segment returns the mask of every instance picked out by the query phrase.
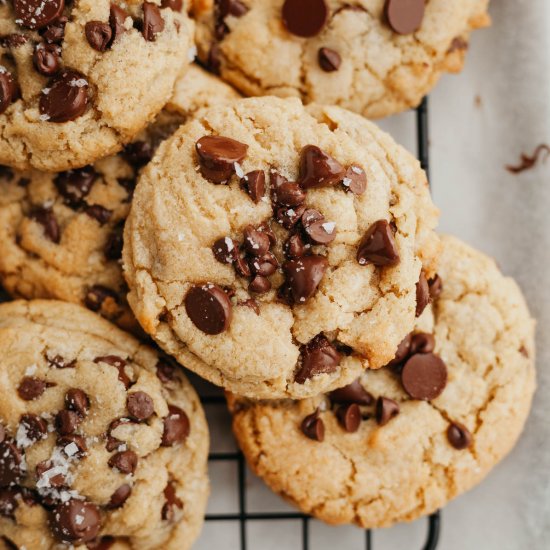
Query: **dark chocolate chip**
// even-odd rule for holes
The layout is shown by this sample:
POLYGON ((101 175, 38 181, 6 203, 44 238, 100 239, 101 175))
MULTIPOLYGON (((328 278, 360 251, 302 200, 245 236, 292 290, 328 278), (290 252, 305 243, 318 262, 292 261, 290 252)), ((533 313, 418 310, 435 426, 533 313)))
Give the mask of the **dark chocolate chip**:
POLYGON ((153 156, 154 152, 153 146, 148 141, 136 141, 125 146, 123 153, 124 159, 130 164, 136 168, 140 168, 149 163, 153 156))
POLYGON ((434 399, 440 395, 444 389, 447 383, 447 369, 445 363, 436 355, 429 353, 424 354, 415 354, 405 363, 401 375, 402 383, 405 390, 411 398, 421 400, 430 400, 434 399))
POLYGON ((256 275, 249 284, 248 289, 251 293, 252 292, 259 294, 263 294, 269 291, 272 287, 271 283, 268 278, 264 277, 260 275, 256 275))
POLYGON ((104 249, 105 258, 108 260, 118 260, 122 257, 123 243, 123 234, 124 222, 118 224, 109 235, 104 249))
POLYGON ((156 41, 156 35, 162 32, 165 27, 165 22, 157 5, 150 2, 144 2, 143 7, 143 23, 142 34, 147 41, 156 41))
POLYGON ((380 220, 372 224, 367 231, 359 244, 357 254, 357 260, 360 265, 372 264, 378 267, 393 266, 397 265, 400 259, 396 244, 390 224, 385 220, 380 220))
POLYGON ((115 420, 111 422, 107 430, 107 440, 106 449, 111 452, 117 449, 123 442, 115 438, 112 433, 117 427, 128 424, 133 423, 130 419, 125 418, 121 418, 115 420))
POLYGON ((300 184, 302 188, 307 189, 319 187, 330 187, 342 181, 345 175, 346 171, 341 164, 318 147, 313 145, 307 145, 302 149, 300 163, 300 184))
POLYGON ((278 261, 274 254, 268 251, 263 256, 255 258, 250 262, 250 266, 251 270, 255 275, 259 275, 263 277, 267 277, 273 275, 276 271, 279 266, 278 261))
POLYGON ((33 63, 36 71, 45 76, 53 76, 59 72, 61 65, 61 48, 56 44, 38 43, 35 48, 33 55, 33 63))
POLYGON ((87 290, 84 300, 84 302, 87 308, 95 312, 99 312, 104 304, 107 302, 111 302, 118 305, 118 296, 116 292, 101 285, 94 285, 87 290))
POLYGON ((272 172, 270 178, 272 197, 274 203, 280 206, 296 207, 304 203, 306 198, 306 194, 302 188, 297 183, 288 181, 285 177, 275 172, 272 172))
POLYGON ((228 329, 232 318, 232 306, 230 300, 225 292, 219 286, 212 284, 207 284, 199 286, 192 286, 185 296, 185 306, 187 314, 193 323, 198 329, 207 334, 212 335, 220 334, 228 329))
POLYGON ((455 449, 459 450, 463 450, 471 446, 472 442, 472 436, 468 429, 462 424, 457 422, 452 422, 449 426, 447 430, 447 437, 449 442, 455 449))
POLYGON ((327 338, 320 333, 301 349, 301 365, 295 377, 295 382, 302 384, 312 377, 321 374, 334 372, 340 363, 342 356, 327 338))
POLYGON ((241 178, 240 182, 242 186, 246 191, 254 203, 258 204, 265 195, 265 175, 264 171, 258 170, 250 172, 241 178))
POLYGON ((411 336, 410 345, 410 356, 418 353, 422 354, 429 353, 433 352, 435 348, 435 339, 433 334, 425 333, 416 333, 411 336))
POLYGON ((337 51, 331 49, 326 47, 323 47, 318 50, 318 62, 322 70, 326 72, 333 72, 338 70, 341 64, 341 57, 337 51))
POLYGON ((375 414, 377 423, 381 426, 385 425, 393 418, 399 414, 399 406, 397 402, 389 398, 383 397, 378 397, 376 404, 376 410, 375 414))
POLYGON ((176 518, 176 509, 183 509, 184 503, 177 497, 174 483, 169 482, 166 487, 164 491, 165 503, 163 506, 161 514, 162 519, 166 521, 173 522, 176 518))
POLYGON ((169 8, 177 12, 181 12, 183 5, 183 0, 162 0, 161 2, 161 6, 164 10, 164 8, 169 8))
POLYGON ((62 15, 44 29, 40 31, 42 37, 47 43, 52 44, 59 44, 63 41, 65 33, 65 27, 68 21, 68 18, 62 15))
POLYGON ((306 245, 303 240, 300 234, 296 233, 288 238, 284 245, 284 252, 287 258, 292 259, 300 258, 305 255, 307 250, 306 245))
POLYGON ((443 290, 443 284, 442 280, 440 276, 436 274, 434 278, 430 279, 428 282, 430 294, 432 301, 436 301, 440 296, 443 290))
POLYGON ((70 456, 77 458, 81 458, 85 455, 87 451, 87 447, 86 440, 82 436, 75 434, 67 434, 63 435, 57 439, 56 444, 59 447, 67 454, 66 446, 73 444, 77 446, 78 451, 70 456))
POLYGON ((118 452, 109 459, 108 463, 109 467, 115 469, 124 474, 133 474, 136 469, 138 461, 138 457, 136 453, 132 451, 128 450, 126 451, 118 452))
POLYGON ((62 15, 65 4, 64 0, 13 0, 13 7, 15 11, 16 23, 33 30, 40 29, 45 27, 62 15))
POLYGON ((200 169, 203 176, 210 181, 217 184, 226 182, 235 171, 235 163, 239 163, 245 158, 248 148, 248 146, 233 139, 221 136, 204 136, 197 141, 196 145, 196 149, 199 159, 200 169))
POLYGON ((0 114, 3 114, 8 108, 19 96, 19 89, 15 80, 9 71, 4 70, 0 72, 0 114))
POLYGON ((321 213, 313 209, 309 209, 304 212, 301 219, 305 232, 311 241, 315 244, 326 245, 332 242, 336 237, 337 231, 335 222, 327 222, 321 213))
POLYGON ((349 404, 338 408, 336 415, 340 424, 345 431, 349 433, 353 433, 358 430, 362 419, 360 407, 356 404, 349 404))
POLYGON ((6 487, 20 482, 23 476, 22 463, 22 454, 13 441, 5 440, 0 445, 0 487, 6 487))
POLYGON ((252 309, 257 314, 255 315, 260 315, 260 309, 257 301, 253 299, 247 299, 247 300, 239 302, 238 305, 248 307, 252 309))
POLYGON ((154 403, 151 397, 146 392, 138 391, 129 394, 127 398, 127 409, 131 418, 139 422, 149 419, 154 413, 154 403))
POLYGON ((222 19, 230 15, 237 17, 241 17, 247 13, 249 9, 244 3, 239 0, 216 0, 217 8, 219 17, 222 19))
POLYGON ((73 434, 76 430, 81 421, 81 417, 76 411, 63 410, 58 412, 55 418, 55 424, 57 432, 61 435, 69 435, 73 434))
POLYGON ((21 416, 20 421, 20 425, 24 428, 26 436, 30 441, 35 442, 45 438, 47 435, 47 422, 42 418, 35 414, 28 413, 21 416))
POLYGON ((4 517, 13 520, 15 519, 15 512, 19 503, 17 498, 19 493, 16 489, 11 489, 5 488, 0 490, 0 517, 4 517))
POLYGON ((82 389, 73 388, 68 390, 65 396, 65 404, 67 409, 73 411, 77 413, 82 417, 86 416, 90 406, 90 401, 87 395, 82 389))
POLYGON ((113 214, 113 211, 102 206, 98 204, 94 204, 92 205, 87 205, 84 210, 87 215, 92 218, 99 222, 100 225, 105 225, 111 218, 113 214))
POLYGON ((27 376, 22 379, 22 380, 18 387, 17 392, 20 398, 26 401, 31 401, 40 397, 44 392, 50 385, 45 381, 35 377, 27 376))
POLYGON ((55 244, 59 244, 61 238, 61 234, 55 213, 51 207, 35 207, 30 214, 30 218, 34 220, 42 226, 46 237, 55 244))
POLYGON ((175 372, 177 367, 167 358, 163 358, 158 361, 156 367, 156 371, 158 379, 164 384, 168 384, 176 379, 175 372))
POLYGON ((269 223, 268 222, 264 222, 257 227, 258 230, 264 233, 269 236, 271 246, 275 245, 277 241, 276 237, 269 223))
POLYGON ((173 405, 168 405, 168 415, 164 419, 164 427, 162 439, 162 446, 166 447, 175 445, 177 443, 183 443, 190 434, 190 423, 187 414, 181 409, 173 405))
POLYGON ((106 508, 112 509, 116 509, 122 507, 130 496, 132 492, 132 487, 127 484, 123 484, 115 490, 111 497, 109 502, 106 508))
POLYGON ((54 78, 47 89, 42 91, 39 103, 39 108, 40 112, 49 122, 62 123, 77 119, 85 113, 88 103, 88 93, 89 85, 86 79, 80 73, 70 70, 66 70, 54 78))
POLYGON ((80 206, 89 193, 94 183, 99 176, 93 166, 87 166, 82 168, 59 173, 55 178, 54 182, 57 189, 64 199, 65 203, 74 208, 80 206))
POLYGON ((294 35, 306 38, 314 36, 321 32, 327 21, 329 13, 329 9, 325 0, 285 0, 282 9, 282 17, 283 23, 287 30, 294 35))
POLYGON ((95 539, 101 527, 101 520, 99 510, 97 506, 84 500, 76 499, 72 499, 55 507, 50 514, 49 521, 51 529, 54 535, 59 541, 69 543, 84 543, 95 539))
POLYGON ((285 274, 287 283, 291 289, 293 298, 296 303, 300 304, 304 303, 313 296, 323 277, 328 267, 328 262, 325 257, 317 255, 312 255, 293 260, 289 260, 283 264, 283 270, 285 274))
POLYGON ((237 250, 235 243, 231 238, 227 237, 222 237, 216 241, 212 247, 213 254, 217 261, 221 263, 226 263, 228 264, 234 261, 237 250))
POLYGON ((278 208, 275 216, 278 223, 282 225, 285 229, 290 230, 300 221, 301 217, 305 210, 305 205, 301 205, 293 208, 285 207, 278 208))
POLYGON ((266 254, 270 247, 270 241, 268 236, 264 233, 254 228, 253 226, 249 225, 244 229, 244 247, 248 253, 254 256, 262 256, 266 254))
POLYGON ((420 274, 419 280, 416 286, 416 317, 419 317, 423 312, 430 302, 430 292, 428 282, 425 275, 423 269, 420 274))
POLYGON ((207 60, 206 64, 208 69, 213 73, 218 75, 220 74, 222 55, 220 47, 218 43, 213 42, 208 53, 207 60))
POLYGON ((412 335, 408 334, 399 344, 394 359, 389 362, 387 366, 390 367, 399 366, 409 357, 410 353, 412 339, 412 335))
MULTIPOLYGON (((37 464, 35 470, 37 479, 40 480, 47 472, 53 468, 53 465, 51 461, 45 460, 37 464)), ((66 485, 66 477, 60 473, 52 476, 48 475, 47 477, 48 483, 51 487, 62 487, 66 485)))
POLYGON ((74 368, 76 365, 76 359, 72 360, 73 361, 68 361, 60 355, 56 355, 52 357, 47 354, 46 358, 50 367, 62 369, 67 368, 74 368))
POLYGON ((1 443, 5 440, 6 436, 6 432, 4 426, 0 424, 0 443, 1 443))
POLYGON ((12 34, 0 36, 0 47, 8 49, 13 49, 23 45, 27 43, 28 39, 25 35, 17 33, 12 34))
POLYGON ((385 13, 388 23, 394 32, 403 35, 411 34, 417 31, 421 26, 424 17, 425 7, 425 0, 386 0, 385 9, 385 13))
POLYGON ((342 182, 345 190, 351 192, 356 195, 362 195, 366 190, 367 184, 367 180, 365 171, 360 167, 353 165, 347 169, 342 182))
POLYGON ((373 396, 368 392, 364 388, 358 379, 350 384, 342 388, 332 391, 329 395, 332 402, 340 404, 356 404, 365 406, 372 405, 374 401, 373 396))
POLYGON ((310 439, 321 442, 324 440, 325 430, 324 424, 322 420, 319 416, 319 410, 305 417, 301 424, 301 430, 304 435, 310 439))
POLYGON ((126 364, 127 364, 125 360, 117 356, 110 355, 108 356, 104 356, 98 357, 94 359, 94 363, 105 363, 114 367, 118 370, 118 378, 120 382, 122 382, 126 389, 130 387, 132 383, 125 370, 126 364))
POLYGON ((124 9, 120 7, 115 4, 111 4, 110 8, 110 12, 109 23, 112 30, 112 43, 114 43, 122 34, 126 32, 125 21, 131 16, 124 9))
POLYGON ((94 49, 100 52, 106 51, 113 37, 113 30, 109 24, 101 21, 91 21, 86 23, 85 28, 85 35, 90 46, 94 49))

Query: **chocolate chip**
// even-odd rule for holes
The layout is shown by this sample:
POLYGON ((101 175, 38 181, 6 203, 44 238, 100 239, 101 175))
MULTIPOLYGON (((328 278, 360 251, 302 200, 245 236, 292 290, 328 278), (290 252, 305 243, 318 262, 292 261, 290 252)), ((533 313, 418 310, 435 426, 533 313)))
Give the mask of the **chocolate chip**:
POLYGON ((260 309, 257 301, 253 299, 248 299, 238 303, 238 306, 239 305, 251 308, 257 314, 255 315, 260 315, 260 309))
POLYGON ((241 17, 247 13, 249 9, 244 3, 239 0, 216 0, 219 17, 223 19, 229 15, 236 17, 241 17))
POLYGON ((416 317, 420 316, 430 302, 430 294, 428 282, 425 275, 423 269, 420 274, 419 280, 416 286, 416 317))
POLYGON ((282 17, 283 23, 287 30, 294 35, 307 38, 317 35, 323 28, 327 21, 329 13, 329 9, 325 0, 285 0, 282 9, 282 17))
POLYGON ((244 229, 244 247, 248 253, 254 256, 262 256, 266 254, 270 247, 270 241, 268 236, 264 233, 254 228, 253 226, 249 225, 244 229))
POLYGON ((167 384, 175 380, 175 372, 177 367, 166 358, 158 360, 156 367, 157 376, 163 384, 167 384))
POLYGON ((106 301, 111 301, 116 305, 118 302, 118 296, 116 292, 101 285, 95 285, 90 287, 86 293, 84 300, 86 307, 92 311, 99 312, 106 301))
POLYGON ((347 169, 342 182, 345 190, 351 192, 356 195, 362 195, 366 190, 367 184, 367 180, 365 172, 362 168, 354 165, 352 165, 347 169))
POLYGON ((87 449, 87 445, 85 440, 82 436, 75 434, 67 434, 62 436, 57 439, 56 444, 59 447, 69 456, 66 447, 72 444, 76 445, 77 449, 78 449, 76 453, 69 455, 72 457, 79 458, 83 457, 86 453, 87 449))
POLYGON ((267 235, 270 241, 271 246, 274 246, 277 242, 276 236, 270 226, 269 222, 264 222, 257 227, 258 230, 267 235))
POLYGON ((387 366, 390 367, 399 366, 409 357, 412 339, 412 335, 408 334, 399 344, 394 359, 389 362, 387 366))
POLYGON ((286 281, 292 292, 292 296, 295 302, 300 304, 304 303, 313 296, 323 277, 328 266, 328 262, 325 257, 317 255, 312 255, 301 258, 287 261, 283 265, 283 270, 286 277, 286 281))
POLYGON ((232 263, 234 261, 236 252, 236 247, 235 243, 231 238, 227 237, 223 237, 215 241, 212 249, 214 256, 218 262, 226 264, 232 263))
POLYGON ((47 43, 52 44, 59 44, 63 41, 65 33, 65 27, 68 21, 68 18, 64 16, 61 16, 54 21, 45 28, 45 30, 40 31, 41 36, 47 43))
POLYGON ((102 226, 106 224, 112 218, 113 211, 106 208, 98 204, 92 205, 87 205, 84 210, 87 215, 92 218, 99 222, 102 226))
POLYGON ((60 355, 55 355, 53 358, 48 355, 46 357, 50 367, 62 369, 67 368, 74 368, 76 365, 76 359, 72 360, 73 361, 68 361, 60 355))
POLYGON ((130 496, 132 492, 132 487, 127 484, 123 484, 115 490, 110 499, 109 503, 107 504, 107 508, 112 509, 116 509, 122 507, 130 496))
POLYGON ((3 114, 8 108, 19 96, 19 90, 16 82, 10 72, 4 70, 3 72, 0 72, 0 114, 3 114))
POLYGON ((168 415, 164 419, 164 427, 162 439, 162 446, 166 447, 175 445, 177 443, 183 443, 190 434, 190 423, 187 415, 183 410, 173 405, 168 405, 168 415))
POLYGON ((246 191, 252 200, 257 204, 261 201, 265 194, 265 175, 264 171, 258 170, 250 172, 241 178, 240 182, 242 186, 246 191))
POLYGON ((115 4, 111 4, 110 11, 109 24, 112 30, 112 43, 114 43, 122 34, 126 32, 125 21, 131 16, 124 9, 120 7, 115 4))
POLYGON ((16 33, 5 35, 0 37, 0 46, 7 49, 11 49, 16 48, 25 44, 28 42, 28 38, 24 35, 16 33))
POLYGON ((20 422, 20 426, 22 426, 25 432, 27 438, 33 442, 35 442, 45 438, 47 434, 47 422, 42 418, 35 414, 29 414, 21 415, 20 422))
POLYGON ((111 41, 113 34, 113 32, 109 24, 101 21, 91 21, 86 23, 85 28, 85 34, 88 42, 92 48, 100 52, 106 51, 111 41))
POLYGON ((59 244, 61 238, 61 234, 55 213, 52 208, 46 207, 35 207, 30 214, 30 218, 42 225, 46 237, 55 244, 59 244))
POLYGON ((142 34, 147 41, 156 41, 156 35, 163 31, 165 27, 165 22, 157 5, 150 2, 144 2, 143 7, 143 23, 142 34))
POLYGON ((324 335, 319 334, 301 349, 301 366, 295 376, 295 382, 302 384, 312 377, 321 374, 334 372, 340 363, 342 356, 324 335))
POLYGON ((301 430, 306 437, 313 440, 321 442, 324 440, 325 430, 324 424, 322 420, 319 416, 319 410, 305 417, 301 424, 301 430))
POLYGON ((468 429, 462 424, 457 422, 452 422, 449 426, 447 430, 447 437, 449 442, 455 449, 459 450, 463 450, 471 446, 472 442, 472 436, 468 429))
POLYGON ((36 45, 33 55, 33 63, 36 70, 41 74, 45 76, 53 76, 59 72, 61 65, 61 50, 59 46, 55 44, 40 43, 36 45))
MULTIPOLYGON (((40 480, 47 472, 53 468, 52 461, 47 460, 37 463, 35 470, 37 479, 40 480)), ((47 477, 47 481, 50 487, 62 487, 66 485, 66 480, 65 476, 60 473, 52 476, 48 475, 47 477)))
POLYGON ((44 392, 50 385, 46 381, 39 379, 35 377, 26 376, 22 380, 18 387, 17 392, 20 398, 26 401, 31 401, 40 397, 44 392))
POLYGON ((393 266, 397 265, 400 259, 396 244, 390 224, 385 220, 380 220, 371 225, 360 242, 357 253, 357 260, 360 265, 366 265, 370 263, 378 267, 393 266))
POLYGON ((288 238, 284 245, 284 252, 287 258, 294 259, 303 257, 306 253, 306 246, 300 234, 296 233, 288 238))
POLYGON ((123 442, 115 438, 112 433, 117 427, 128 424, 133 423, 130 419, 124 418, 120 418, 122 419, 117 419, 111 422, 107 430, 107 440, 106 447, 107 451, 111 452, 119 448, 119 447, 123 442))
POLYGON ((381 426, 385 425, 393 418, 399 414, 399 407, 398 403, 393 400, 389 398, 383 397, 378 397, 376 404, 376 408, 375 415, 377 423, 381 426))
POLYGON ((66 70, 54 78, 48 88, 42 92, 39 103, 40 114, 50 122, 63 123, 77 119, 85 113, 88 103, 88 90, 89 86, 87 81, 80 73, 70 70, 66 70))
POLYGON ((63 410, 58 412, 55 418, 55 424, 57 432, 61 435, 68 435, 73 434, 76 430, 81 421, 79 414, 74 411, 63 410))
POLYGON ((0 424, 0 443, 1 443, 5 440, 6 436, 6 432, 4 426, 0 424))
POLYGON ((174 483, 169 482, 166 487, 164 491, 165 503, 162 509, 161 516, 163 520, 173 522, 175 519, 175 508, 183 509, 183 502, 177 497, 174 483))
POLYGON ((185 306, 187 314, 195 326, 204 333, 211 335, 216 335, 226 331, 229 327, 232 316, 232 305, 226 293, 219 286, 212 284, 207 284, 200 286, 192 286, 185 296, 185 306))
POLYGON ((314 244, 326 245, 332 242, 337 237, 336 224, 333 222, 327 222, 321 213, 313 209, 309 209, 304 212, 301 219, 305 232, 314 244))
POLYGON ((124 222, 119 223, 109 235, 104 249, 105 258, 108 260, 117 260, 121 259, 122 255, 123 245, 123 234, 124 222))
POLYGON ((386 0, 385 9, 386 18, 393 31, 399 34, 404 35, 411 34, 417 31, 420 27, 424 18, 425 6, 425 0, 386 0))
POLYGON ((432 301, 436 301, 440 296, 443 290, 443 285, 442 280, 440 276, 436 274, 434 278, 430 279, 428 282, 431 299, 432 301))
POLYGON ((235 171, 235 163, 239 163, 245 158, 248 148, 248 146, 233 139, 221 136, 205 136, 196 141, 196 149, 199 159, 200 169, 203 176, 210 181, 217 184, 226 182, 235 171))
POLYGON ((258 275, 256 275, 249 284, 248 289, 251 293, 252 292, 259 294, 263 294, 271 290, 272 286, 270 281, 265 277, 258 275))
POLYGON ((250 277, 251 273, 250 267, 246 260, 239 254, 237 252, 234 261, 234 266, 236 271, 240 276, 245 278, 250 277))
POLYGON ((270 252, 266 252, 263 256, 255 258, 250 262, 250 266, 251 270, 255 275, 259 275, 263 277, 267 277, 273 275, 276 271, 279 266, 278 261, 274 254, 270 252))
POLYGON ((415 354, 405 363, 401 375, 402 383, 405 390, 411 398, 421 400, 430 400, 434 399, 440 395, 444 389, 447 383, 447 369, 445 363, 436 355, 429 353, 424 354, 415 354))
POLYGON ((277 209, 275 217, 278 223, 282 225, 285 229, 290 230, 300 221, 301 217, 305 210, 305 205, 301 205, 293 208, 282 207, 277 209))
POLYGON ((164 8, 169 8, 177 12, 181 12, 183 5, 183 0, 162 0, 161 3, 161 7, 164 8))
POLYGON ((54 183, 59 193, 63 196, 65 203, 74 208, 80 206, 89 193, 94 183, 99 176, 93 166, 87 166, 82 168, 59 173, 54 179, 54 183))
POLYGON ((345 175, 346 171, 341 164, 318 147, 313 145, 307 145, 302 149, 300 163, 300 184, 302 188, 307 189, 319 187, 330 187, 342 181, 345 175))
POLYGON ((208 69, 213 73, 218 75, 220 74, 222 55, 220 47, 218 43, 214 42, 211 46, 207 58, 207 62, 206 64, 208 69))
POLYGON ((127 398, 127 409, 131 418, 139 422, 149 419, 154 413, 154 403, 151 397, 146 392, 138 391, 129 394, 127 398))
POLYGON ((69 389, 65 396, 65 404, 67 409, 73 411, 77 413, 82 417, 86 416, 90 406, 90 401, 84 390, 73 388, 69 389))
POLYGON ((100 512, 97 506, 84 500, 76 499, 72 499, 59 505, 50 513, 49 521, 51 530, 56 538, 61 542, 74 543, 81 543, 90 541, 96 538, 101 526, 100 512))
POLYGON ((21 453, 13 441, 5 440, 0 445, 0 487, 6 487, 10 485, 18 483, 21 481, 23 473, 21 465, 22 463, 22 457, 21 453))
POLYGON ((318 62, 322 70, 326 72, 333 72, 338 70, 341 64, 341 59, 340 55, 336 51, 326 47, 323 47, 318 50, 318 62))
POLYGON ((306 200, 306 194, 297 183, 288 181, 285 177, 273 171, 270 178, 273 202, 281 206, 295 207, 301 205, 306 200))
POLYGON ((10 168, 6 166, 0 165, 0 179, 2 179, 10 181, 14 176, 13 170, 10 168))
POLYGON ((133 474, 135 471, 137 466, 138 458, 137 454, 132 451, 128 450, 126 451, 118 452, 109 459, 108 464, 110 468, 116 469, 120 472, 124 474, 133 474))
POLYGON ((108 355, 95 358, 93 363, 105 363, 114 367, 118 370, 118 378, 120 382, 122 382, 126 389, 130 387, 132 383, 130 379, 126 373, 125 368, 127 364, 125 360, 117 356, 113 355, 108 355))
POLYGON ((8 518, 14 520, 15 518, 15 512, 17 508, 18 504, 17 495, 18 497, 18 491, 15 489, 0 489, 0 517, 8 518))
POLYGON ((339 422, 342 427, 346 432, 351 433, 356 432, 359 428, 362 419, 361 414, 360 407, 356 404, 349 404, 338 408, 336 415, 339 422))
POLYGON ((154 148, 149 142, 143 141, 136 141, 125 146, 123 153, 124 159, 130 164, 136 168, 141 168, 150 162, 154 153, 154 148))
POLYGON ((410 356, 418 353, 422 354, 429 353, 433 352, 435 348, 435 339, 433 334, 425 333, 417 333, 411 336, 410 345, 410 356))
POLYGON ((88 543, 87 544, 87 548, 90 550, 110 550, 116 542, 116 538, 111 536, 104 536, 88 543))
POLYGON ((17 23, 30 29, 36 30, 44 27, 55 20, 61 15, 65 6, 64 0, 13 0, 13 5, 17 23))
POLYGON ((373 396, 366 391, 358 379, 350 384, 342 388, 332 391, 329 395, 332 402, 340 404, 355 404, 367 406, 373 404, 374 400, 373 396))

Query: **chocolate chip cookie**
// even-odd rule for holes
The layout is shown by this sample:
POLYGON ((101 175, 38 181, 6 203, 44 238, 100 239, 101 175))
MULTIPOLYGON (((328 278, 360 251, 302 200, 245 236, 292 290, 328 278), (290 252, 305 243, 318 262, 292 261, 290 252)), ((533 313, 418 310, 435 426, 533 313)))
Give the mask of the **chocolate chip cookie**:
POLYGON ((119 542, 122 548, 167 549, 188 549, 201 529, 208 492, 207 466, 208 431, 203 411, 197 396, 180 368, 101 318, 76 305, 53 301, 17 301, 0 306, 0 338, 2 369, 0 411, 0 538, 11 547, 44 550, 56 548, 106 548, 119 542))
POLYGON ((127 146, 121 154, 107 158, 85 167, 55 174, 38 171, 17 171, 0 167, 0 281, 13 296, 29 299, 38 298, 53 298, 81 304, 111 320, 127 330, 138 331, 139 327, 126 302, 126 289, 120 264, 123 225, 129 210, 138 172, 150 159, 156 146, 201 106, 238 96, 235 91, 196 66, 191 66, 178 78, 173 96, 154 124, 141 134, 138 140, 127 146))
POLYGON ((0 3, 0 163, 24 170, 32 168, 50 171, 57 171, 82 167, 119 150, 133 138, 149 123, 168 101, 178 73, 191 59, 193 27, 180 3, 162 0, 124 2, 105 0, 83 0, 76 2, 61 0, 10 0, 0 3))
POLYGON ((306 397, 351 381, 365 369, 383 367, 394 355, 398 344, 414 327, 417 304, 417 285, 433 278, 439 241, 433 230, 439 214, 430 199, 426 178, 416 159, 394 143, 392 139, 362 117, 336 107, 303 107, 298 99, 253 98, 203 110, 161 146, 140 179, 125 230, 124 267, 130 289, 129 302, 140 323, 164 350, 204 378, 233 391, 259 398, 306 397))
POLYGON ((338 105, 361 113, 370 118, 382 117, 416 106, 444 72, 457 72, 462 70, 471 30, 488 25, 487 0, 363 0, 352 2, 341 0, 193 0, 199 56, 213 71, 248 95, 299 96, 303 101, 338 105))
POLYGON ((502 275, 493 260, 452 237, 444 237, 438 275, 431 287, 433 304, 420 316, 415 332, 404 340, 390 365, 377 371, 368 371, 350 385, 328 394, 304 401, 253 402, 231 396, 235 434, 252 468, 275 491, 283 495, 305 512, 333 524, 354 522, 365 528, 388 526, 396 522, 409 521, 433 512, 453 498, 476 485, 510 450, 518 438, 528 414, 535 385, 534 354, 534 325, 521 292, 513 280, 502 275))

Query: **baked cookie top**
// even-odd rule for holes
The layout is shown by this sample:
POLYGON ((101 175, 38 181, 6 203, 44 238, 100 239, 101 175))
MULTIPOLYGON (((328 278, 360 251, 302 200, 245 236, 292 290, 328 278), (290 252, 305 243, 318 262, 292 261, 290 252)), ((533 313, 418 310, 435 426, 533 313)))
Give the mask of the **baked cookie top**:
POLYGON ((123 328, 136 332, 140 329, 126 302, 126 289, 120 264, 123 225, 128 214, 138 172, 150 159, 157 145, 198 109, 210 103, 238 97, 234 90, 193 64, 177 79, 175 91, 171 99, 154 123, 120 154, 98 161, 95 165, 56 174, 34 170, 16 171, 5 168, 0 170, 0 281, 13 296, 29 299, 40 298, 52 298, 81 304, 111 320, 123 328))
POLYGON ((170 98, 176 78, 183 66, 191 61, 193 26, 183 9, 182 2, 130 0, 124 2, 105 0, 81 0, 74 2, 59 0, 10 0, 0 4, 0 163, 19 169, 33 168, 50 171, 58 171, 82 167, 119 150, 134 138, 158 113, 170 98))
POLYGON ((253 98, 202 111, 161 146, 150 165, 142 173, 125 230, 123 260, 130 291, 129 302, 140 323, 165 351, 199 375, 232 391, 258 398, 306 397, 351 381, 365 368, 380 368, 392 358, 400 341, 414 328, 418 282, 434 275, 434 265, 439 241, 433 230, 439 215, 430 198, 426 178, 416 159, 364 118, 336 107, 304 107, 297 99, 253 98))
POLYGON ((192 4, 197 25, 196 32, 199 55, 204 63, 247 95, 299 96, 303 101, 338 105, 373 118, 386 116, 418 105, 425 94, 431 90, 443 72, 459 72, 463 66, 470 31, 488 25, 487 0, 362 0, 352 2, 340 0, 194 0, 192 4))
POLYGON ((119 548, 168 549, 188 549, 201 529, 208 492, 207 472, 208 431, 203 411, 197 396, 180 368, 101 318, 76 305, 53 301, 18 301, 0 305, 0 344, 1 348, 0 405, 0 540, 15 547, 42 550, 58 548, 93 548, 112 542, 119 548))
POLYGON ((518 438, 528 414, 535 385, 534 352, 534 324, 520 290, 513 280, 502 275, 493 260, 452 237, 443 237, 437 288, 441 294, 419 319, 414 334, 404 341, 392 366, 376 371, 367 371, 351 385, 330 394, 302 401, 254 402, 231 396, 230 401, 234 416, 233 428, 240 445, 252 468, 275 491, 286 497, 303 511, 329 523, 356 523, 365 528, 383 527, 431 513, 476 484, 508 453, 518 438))

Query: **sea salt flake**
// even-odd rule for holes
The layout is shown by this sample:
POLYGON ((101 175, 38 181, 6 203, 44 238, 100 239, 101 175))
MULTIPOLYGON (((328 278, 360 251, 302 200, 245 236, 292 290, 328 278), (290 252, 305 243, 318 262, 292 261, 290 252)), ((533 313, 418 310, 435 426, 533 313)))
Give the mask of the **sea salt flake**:
POLYGON ((241 166, 238 162, 235 162, 234 165, 235 171, 238 177, 241 178, 245 175, 243 170, 241 166))

